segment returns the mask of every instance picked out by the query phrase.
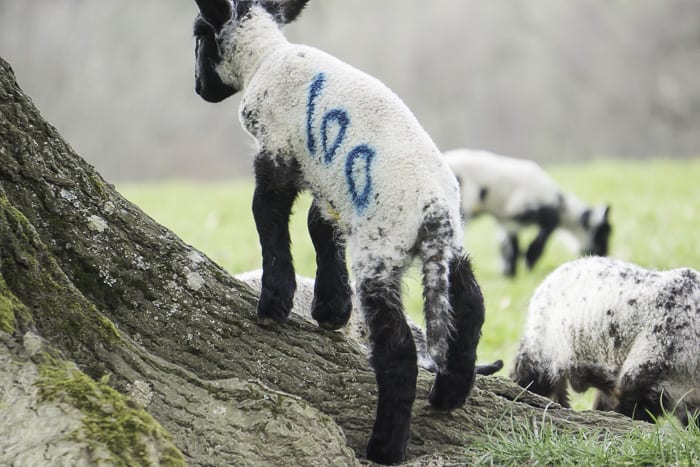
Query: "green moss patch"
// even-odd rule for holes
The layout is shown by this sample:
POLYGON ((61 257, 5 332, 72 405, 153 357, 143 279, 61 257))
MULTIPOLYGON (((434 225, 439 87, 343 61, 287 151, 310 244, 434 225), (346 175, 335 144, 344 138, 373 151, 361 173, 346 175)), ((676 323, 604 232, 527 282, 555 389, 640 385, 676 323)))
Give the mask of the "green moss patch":
POLYGON ((122 341, 119 333, 113 323, 104 317, 94 305, 84 297, 65 275, 26 217, 18 210, 12 206, 0 190, 0 242, 7 254, 0 258, 0 297, 5 297, 0 303, 0 324, 3 330, 13 330, 18 311, 24 310, 27 319, 32 319, 43 336, 55 342, 62 342, 65 347, 72 349, 80 347, 94 348, 97 343, 107 347, 122 341), (28 314, 32 309, 32 317, 28 314))
POLYGON ((17 298, 9 289, 0 274, 0 330, 11 334, 15 332, 18 323, 22 323, 25 325, 31 323, 31 315, 29 311, 17 298))
POLYGON ((110 461, 119 466, 144 465, 186 465, 181 453, 172 442, 171 435, 146 412, 124 396, 102 382, 96 382, 80 371, 72 364, 53 361, 39 366, 40 379, 36 382, 42 400, 63 402, 80 410, 83 414, 83 427, 72 435, 75 440, 88 443, 93 448, 107 450, 111 456, 110 461))

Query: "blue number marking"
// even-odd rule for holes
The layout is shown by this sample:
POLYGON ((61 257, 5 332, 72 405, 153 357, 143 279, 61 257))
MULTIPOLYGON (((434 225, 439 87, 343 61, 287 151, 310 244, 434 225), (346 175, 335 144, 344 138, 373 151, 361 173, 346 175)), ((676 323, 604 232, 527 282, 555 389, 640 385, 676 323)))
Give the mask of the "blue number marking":
MULTIPOLYGON (((364 143, 352 148, 345 158, 345 176, 352 202, 357 212, 362 213, 369 204, 372 191, 371 165, 376 153, 374 149, 364 143), (364 166, 356 169, 356 164, 363 162, 364 166)), ((332 109, 324 113, 321 123, 320 133, 324 164, 330 164, 334 159, 345 138, 346 132, 350 124, 350 117, 344 109, 332 109), (332 122, 338 125, 338 131, 333 141, 329 146, 329 126, 332 122)), ((313 79, 309 88, 306 122, 307 148, 311 156, 315 156, 317 151, 313 125, 316 107, 316 101, 322 93, 326 78, 325 73, 318 73, 313 79)))
POLYGON ((324 158, 324 162, 328 164, 334 159, 336 152, 344 139, 346 130, 350 122, 347 112, 341 109, 332 109, 325 114, 322 121, 321 130, 322 143, 324 158), (332 145, 328 148, 328 124, 334 120, 339 126, 337 135, 332 145))
POLYGON ((372 190, 372 184, 370 166, 376 154, 372 148, 364 144, 362 144, 353 148, 347 156, 345 167, 346 178, 353 203, 355 207, 361 214, 369 203, 372 190), (364 161, 364 186, 361 192, 358 192, 358 186, 363 180, 357 180, 354 165, 361 160, 364 161))
POLYGON ((311 155, 316 154, 316 144, 312 129, 315 109, 315 102, 322 90, 325 80, 325 73, 319 73, 314 78, 309 89, 309 98, 307 104, 307 120, 306 124, 307 138, 307 147, 311 155))

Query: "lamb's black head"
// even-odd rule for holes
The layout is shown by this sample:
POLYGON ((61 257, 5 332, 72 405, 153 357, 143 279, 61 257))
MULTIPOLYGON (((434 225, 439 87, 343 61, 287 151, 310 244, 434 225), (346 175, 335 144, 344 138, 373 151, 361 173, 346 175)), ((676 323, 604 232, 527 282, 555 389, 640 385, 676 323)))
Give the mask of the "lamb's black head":
POLYGON ((583 226, 589 233, 589 239, 588 244, 583 246, 582 254, 600 256, 606 256, 608 253, 608 248, 609 240, 612 229, 609 218, 610 207, 606 205, 586 210, 581 217, 581 222, 583 226))
POLYGON ((232 31, 243 24, 250 16, 252 7, 260 6, 280 25, 286 24, 294 20, 309 0, 195 0, 200 12, 195 19, 194 26, 196 64, 195 73, 195 90, 204 99, 210 102, 218 102, 232 95, 240 90, 242 84, 236 82, 232 79, 222 78, 218 71, 219 65, 224 59, 227 52, 224 48, 234 46, 228 39, 232 31))
POLYGON ((517 355, 514 367, 509 377, 517 384, 525 388, 534 393, 548 397, 552 396, 556 388, 548 373, 546 366, 539 362, 535 361, 525 352, 521 349, 517 355))

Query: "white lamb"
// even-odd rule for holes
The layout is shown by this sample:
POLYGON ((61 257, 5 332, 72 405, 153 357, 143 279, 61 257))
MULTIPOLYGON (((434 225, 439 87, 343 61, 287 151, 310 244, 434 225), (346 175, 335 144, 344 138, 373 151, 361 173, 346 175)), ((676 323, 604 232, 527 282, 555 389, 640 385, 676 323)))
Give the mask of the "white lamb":
POLYGON ((308 0, 197 0, 201 15, 195 20, 196 56, 196 91, 207 101, 218 102, 243 89, 240 111, 241 123, 255 139, 259 150, 254 161, 256 182, 253 209, 262 249, 263 263, 262 289, 256 313, 262 326, 287 320, 296 286, 289 244, 288 217, 299 190, 310 189, 315 199, 309 214, 309 231, 318 256, 312 316, 323 328, 338 329, 348 321, 352 308, 344 256, 344 240, 352 257, 358 305, 368 327, 372 362, 379 390, 376 416, 366 455, 373 462, 397 463, 404 459, 417 378, 416 347, 404 316, 401 298, 401 278, 415 256, 422 260, 428 349, 439 370, 428 399, 434 408, 449 410, 463 405, 474 382, 476 350, 484 317, 483 299, 461 244, 462 234, 458 183, 437 148, 402 101, 379 81, 314 48, 287 42, 279 27, 295 19, 308 0))
POLYGON ((482 213, 488 213, 494 216, 499 224, 501 237, 501 252, 504 263, 504 275, 515 276, 520 249, 518 241, 518 232, 527 225, 537 225, 539 229, 537 236, 527 248, 525 258, 527 267, 532 268, 542 254, 547 240, 555 229, 561 227, 569 231, 578 241, 581 254, 607 255, 611 227, 608 220, 609 206, 589 207, 571 193, 563 191, 544 170, 532 161, 497 155, 489 152, 461 149, 445 152, 445 158, 460 182, 462 209, 465 220, 482 213))
POLYGON ((697 416, 700 405, 700 273, 688 268, 660 271, 648 270, 622 261, 599 257, 588 257, 565 263, 550 274, 536 290, 531 300, 527 321, 512 375, 517 383, 536 393, 549 397, 568 408, 567 381, 577 393, 594 386, 599 391, 593 408, 618 412, 637 419, 651 421, 663 413, 674 413, 682 423, 687 424, 689 415, 697 416))

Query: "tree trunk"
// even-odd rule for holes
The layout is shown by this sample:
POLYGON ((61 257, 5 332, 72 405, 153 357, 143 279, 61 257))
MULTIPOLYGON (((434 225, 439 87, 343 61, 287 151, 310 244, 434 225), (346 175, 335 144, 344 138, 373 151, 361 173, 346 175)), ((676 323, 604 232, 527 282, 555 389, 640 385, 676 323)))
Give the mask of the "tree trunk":
MULTIPOLYGON (((10 66, 0 58, 0 372, 0 416, 0 463, 38 464, 59 460, 74 464, 100 461, 206 465, 358 465, 372 425, 376 393, 374 377, 361 348, 338 333, 321 330, 296 317, 272 331, 255 325, 255 298, 250 289, 125 200, 64 142, 17 86, 10 66)), ((565 410, 498 377, 480 377, 465 407, 450 413, 433 412, 425 402, 432 376, 420 372, 408 457, 440 456, 466 460, 470 441, 520 424, 547 421, 559 426, 627 432, 633 425, 626 418, 610 414, 565 410)))

